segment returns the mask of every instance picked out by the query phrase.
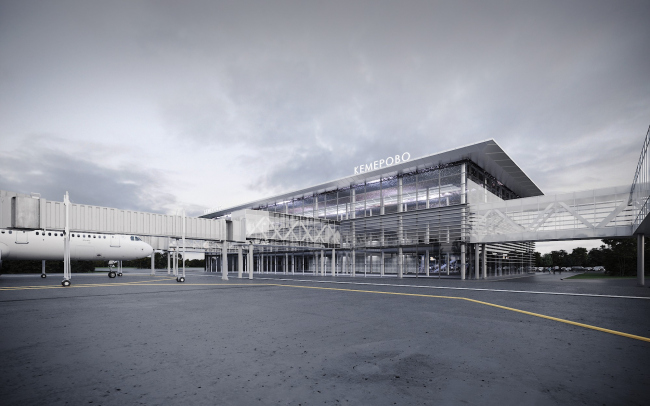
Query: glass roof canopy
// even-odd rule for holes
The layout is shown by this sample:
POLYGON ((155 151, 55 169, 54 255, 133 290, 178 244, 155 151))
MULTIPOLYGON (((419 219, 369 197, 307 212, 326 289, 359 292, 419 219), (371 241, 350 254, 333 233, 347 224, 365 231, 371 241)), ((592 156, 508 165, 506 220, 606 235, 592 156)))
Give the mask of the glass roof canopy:
POLYGON ((353 175, 305 188, 223 209, 201 216, 205 218, 214 218, 223 216, 238 210, 290 200, 294 198, 313 195, 366 182, 371 182, 382 177, 408 173, 438 165, 442 165, 467 160, 471 160, 497 179, 504 185, 523 198, 544 195, 537 186, 523 171, 503 150, 493 139, 484 141, 454 149, 422 157, 379 169, 353 175))

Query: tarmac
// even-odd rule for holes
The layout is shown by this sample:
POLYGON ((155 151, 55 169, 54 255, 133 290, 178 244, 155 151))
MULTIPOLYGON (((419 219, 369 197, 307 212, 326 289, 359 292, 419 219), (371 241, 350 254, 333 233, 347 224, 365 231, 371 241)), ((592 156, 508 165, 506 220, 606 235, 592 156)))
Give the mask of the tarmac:
POLYGON ((162 269, 154 276, 126 269, 122 278, 110 279, 104 274, 74 274, 71 288, 61 288, 61 274, 42 279, 37 275, 0 275, 0 405, 63 404, 115 405, 120 404, 319 405, 330 404, 379 405, 450 404, 487 405, 547 405, 564 404, 647 405, 650 370, 650 288, 637 286, 634 279, 605 280, 572 280, 563 275, 542 274, 475 281, 439 278, 345 277, 269 274, 255 274, 253 280, 238 279, 236 273, 224 282, 219 274, 188 270, 186 283, 178 283, 162 269))

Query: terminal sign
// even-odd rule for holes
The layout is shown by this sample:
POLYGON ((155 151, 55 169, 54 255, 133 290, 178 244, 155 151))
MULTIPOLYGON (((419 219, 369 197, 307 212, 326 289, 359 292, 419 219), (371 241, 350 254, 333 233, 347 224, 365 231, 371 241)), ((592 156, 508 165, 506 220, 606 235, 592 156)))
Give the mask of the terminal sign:
POLYGON ((360 174, 390 166, 404 162, 410 160, 410 153, 406 152, 400 155, 390 156, 387 158, 374 161, 364 165, 364 164, 354 167, 354 174, 360 174))

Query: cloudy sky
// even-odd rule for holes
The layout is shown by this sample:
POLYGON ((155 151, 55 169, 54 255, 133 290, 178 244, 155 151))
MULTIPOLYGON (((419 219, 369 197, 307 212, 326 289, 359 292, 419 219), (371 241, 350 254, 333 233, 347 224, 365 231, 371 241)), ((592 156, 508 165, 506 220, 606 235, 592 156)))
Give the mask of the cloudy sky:
POLYGON ((356 165, 408 150, 414 158, 493 137, 546 194, 630 183, 650 120, 650 1, 415 1, 254 1, 105 1, 0 1, 0 189, 39 194, 60 201, 66 189, 74 202, 169 213, 181 208, 198 215, 205 208, 227 206, 349 175, 356 165))

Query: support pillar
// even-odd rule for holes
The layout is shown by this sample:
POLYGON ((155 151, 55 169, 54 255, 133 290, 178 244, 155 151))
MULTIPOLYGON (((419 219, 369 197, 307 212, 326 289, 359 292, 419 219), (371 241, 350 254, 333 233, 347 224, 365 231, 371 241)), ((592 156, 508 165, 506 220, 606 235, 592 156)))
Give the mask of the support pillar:
POLYGON ((380 275, 382 277, 383 277, 385 273, 385 253, 383 249, 381 252, 380 275))
POLYGON ((284 269, 284 273, 285 275, 288 274, 289 268, 289 258, 288 253, 285 253, 284 269))
POLYGON ((480 261, 479 254, 480 250, 478 242, 477 244, 474 244, 474 264, 475 262, 474 271, 474 279, 480 279, 479 269, 480 265, 480 261))
POLYGON ((239 246, 238 249, 238 278, 241 279, 243 278, 243 250, 242 246, 239 246))
POLYGON ((151 276, 154 276, 155 274, 155 251, 153 251, 151 255, 151 276))
POLYGON ((321 250, 320 256, 320 272, 321 276, 324 276, 325 274, 325 257, 324 250, 321 250))
POLYGON ((398 250, 398 278, 403 278, 403 251, 402 247, 399 247, 398 250))
POLYGON ((466 278, 466 248, 465 243, 461 243, 461 265, 460 269, 461 275, 461 280, 465 280, 466 278))
POLYGON ((167 274, 170 275, 170 270, 171 272, 170 266, 171 258, 170 251, 167 251, 167 274))
POLYGON ((427 277, 430 276, 430 269, 429 271, 430 263, 430 251, 427 249, 425 252, 425 262, 424 260, 425 273, 427 277))
POLYGON ((224 241, 222 245, 222 280, 228 280, 228 242, 224 241))
POLYGON ((356 273, 356 251, 353 249, 351 253, 351 264, 352 276, 355 277, 356 273))
POLYGON ((336 253, 334 248, 332 248, 332 253, 331 270, 331 274, 333 277, 336 276, 336 268, 335 270, 336 262, 336 253))
POLYGON ((486 244, 482 244, 481 246, 482 266, 482 279, 487 279, 487 255, 486 244))
POLYGON ((446 253, 446 262, 447 276, 451 275, 450 274, 450 254, 448 253, 446 253))
POLYGON ((248 266, 248 279, 253 279, 254 263, 254 248, 252 244, 249 245, 248 262, 247 260, 248 266))
POLYGON ((637 282, 638 286, 644 286, 644 234, 638 234, 637 237, 637 282))

